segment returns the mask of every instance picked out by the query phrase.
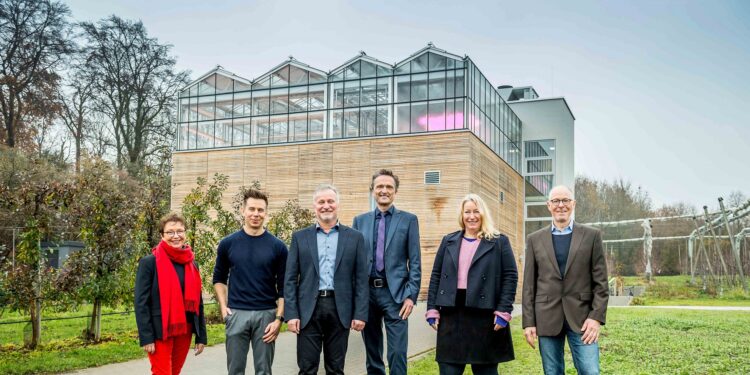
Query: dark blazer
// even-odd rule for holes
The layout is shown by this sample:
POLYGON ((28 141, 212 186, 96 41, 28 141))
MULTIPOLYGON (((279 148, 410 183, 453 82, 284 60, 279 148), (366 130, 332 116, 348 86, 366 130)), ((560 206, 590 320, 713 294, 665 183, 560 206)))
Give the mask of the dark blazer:
MULTIPOLYGON (((149 255, 140 259, 136 277, 134 307, 139 337, 140 347, 162 339, 162 326, 158 279, 156 269, 156 259, 154 255, 149 255)), ((206 326, 203 302, 201 295, 199 310, 199 316, 188 312, 187 315, 188 322, 192 320, 193 332, 196 336, 195 343, 207 344, 206 326)))
MULTIPOLYGON (((368 285, 370 261, 365 253, 364 238, 361 233, 343 225, 339 225, 338 242, 334 267, 334 283, 335 303, 340 322, 344 327, 349 328, 352 320, 367 321, 369 297, 369 289, 368 285)), ((316 226, 313 225, 293 233, 286 265, 284 292, 286 320, 301 319, 301 328, 304 328, 310 320, 317 302, 319 285, 319 259, 317 245, 316 226)))
MULTIPOLYGON (((384 252, 384 266, 388 288, 395 301, 401 304, 407 297, 416 303, 421 283, 421 258, 418 220, 416 216, 408 212, 399 210, 394 207, 393 213, 389 223, 384 252)), ((366 254, 370 256, 373 254, 372 244, 377 234, 374 231, 376 211, 371 211, 354 217, 352 228, 359 231, 364 235, 365 241, 366 254)))
MULTIPOLYGON (((466 295, 466 306, 503 312, 512 313, 517 284, 518 274, 515 259, 508 239, 504 234, 490 240, 482 239, 473 259, 468 273, 466 295)), ((443 239, 436 255, 430 280, 428 296, 427 309, 436 309, 441 306, 455 306, 459 253, 463 232, 459 231, 446 235, 443 239)))
POLYGON ((608 295, 608 283, 606 262, 604 257, 601 233, 598 229, 574 223, 570 249, 563 278, 556 260, 552 240, 551 225, 541 229, 527 236, 522 299, 523 327, 535 327, 539 336, 554 336, 562 331, 564 316, 572 330, 580 332, 585 319, 590 318, 605 324, 608 295))

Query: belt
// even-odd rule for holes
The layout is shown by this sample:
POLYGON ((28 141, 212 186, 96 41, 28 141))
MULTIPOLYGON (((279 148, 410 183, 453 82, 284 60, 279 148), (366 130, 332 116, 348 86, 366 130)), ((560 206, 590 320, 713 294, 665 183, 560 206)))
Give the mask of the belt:
POLYGON ((318 296, 321 297, 334 297, 334 290, 319 290, 319 292, 318 296))
POLYGON ((384 278, 370 278, 369 281, 369 285, 376 288, 381 288, 386 286, 387 284, 387 280, 384 278))

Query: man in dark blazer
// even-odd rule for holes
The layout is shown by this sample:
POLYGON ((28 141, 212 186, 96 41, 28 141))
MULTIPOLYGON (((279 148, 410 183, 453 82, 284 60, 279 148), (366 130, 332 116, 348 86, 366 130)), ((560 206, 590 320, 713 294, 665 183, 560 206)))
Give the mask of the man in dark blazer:
POLYGON ((608 295, 607 271, 600 230, 574 223, 572 217, 576 204, 571 190, 563 185, 551 189, 547 205, 552 217, 552 224, 529 235, 526 242, 522 312, 525 338, 532 348, 538 336, 541 357, 545 374, 564 374, 563 348, 566 336, 571 351, 575 366, 579 374, 599 374, 599 349, 597 343, 601 325, 605 324, 608 295))
POLYGON ((372 176, 370 190, 377 206, 374 210, 355 217, 352 227, 363 233, 368 256, 372 261, 369 271, 370 298, 368 324, 362 333, 367 355, 367 374, 385 375, 385 365, 383 359, 383 338, 382 323, 385 322, 388 346, 387 355, 390 374, 407 374, 408 318, 418 297, 421 279, 420 243, 418 221, 416 215, 398 209, 393 205, 399 186, 399 179, 391 170, 381 169, 372 176))
POLYGON ((339 224, 337 215, 339 198, 336 188, 330 185, 320 185, 313 194, 313 204, 317 223, 294 233, 287 260, 284 293, 289 331, 298 334, 297 345, 297 361, 300 374, 317 374, 321 349, 323 349, 326 374, 343 374, 348 342, 349 328, 362 332, 367 320, 369 291, 367 284, 368 279, 369 261, 365 252, 364 238, 360 232, 339 224))

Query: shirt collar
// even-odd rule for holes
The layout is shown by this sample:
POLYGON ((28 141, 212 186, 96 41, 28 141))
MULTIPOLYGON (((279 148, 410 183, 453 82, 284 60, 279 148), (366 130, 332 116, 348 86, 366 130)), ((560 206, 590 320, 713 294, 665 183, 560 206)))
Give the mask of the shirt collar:
MULTIPOLYGON (((387 211, 384 213, 392 216, 394 212, 395 208, 394 204, 393 206, 392 204, 387 211)), ((376 206, 375 210, 375 214, 377 218, 381 213, 381 211, 376 206)))
POLYGON ((552 223, 551 228, 551 232, 554 233, 558 232, 563 233, 571 233, 573 230, 574 221, 571 218, 569 225, 564 228, 562 229, 564 230, 559 230, 554 224, 554 222, 552 223))
MULTIPOLYGON (((339 229, 340 221, 337 220, 336 224, 331 228, 331 232, 340 230, 339 229)), ((322 229, 318 222, 316 220, 315 224, 316 228, 316 232, 318 231, 322 231, 322 229)))

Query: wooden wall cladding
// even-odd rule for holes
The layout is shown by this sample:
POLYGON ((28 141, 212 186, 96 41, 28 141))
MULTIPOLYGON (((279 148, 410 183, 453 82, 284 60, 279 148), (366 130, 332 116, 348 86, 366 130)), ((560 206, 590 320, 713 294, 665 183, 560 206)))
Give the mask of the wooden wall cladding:
POLYGON ((262 189, 268 192, 270 197, 269 212, 279 209, 287 199, 298 199, 303 207, 312 207, 312 192, 319 184, 332 183, 339 189, 341 199, 339 216, 342 223, 350 225, 355 215, 371 210, 371 201, 369 187, 372 174, 380 168, 392 169, 401 181, 395 204, 400 209, 414 213, 419 218, 422 254, 422 282, 421 297, 425 298, 436 251, 443 236, 459 229, 458 220, 460 200, 469 192, 480 194, 490 206, 495 223, 502 232, 509 236, 517 259, 523 250, 523 178, 469 131, 333 141, 317 143, 282 145, 198 152, 174 153, 172 208, 179 209, 183 198, 195 184, 195 179, 199 176, 210 178, 217 172, 229 175, 230 186, 223 200, 228 208, 232 197, 241 185, 249 185, 255 180, 260 181, 262 189), (441 180, 439 185, 425 185, 424 171, 440 171, 441 180), (504 201, 500 203, 499 196, 504 191, 504 201))
POLYGON ((172 187, 171 196, 171 208, 174 210, 180 210, 182 206, 182 202, 185 196, 189 194, 190 190, 196 186, 196 181, 198 177, 207 177, 207 172, 208 152, 192 152, 190 153, 174 153, 173 158, 172 187))

